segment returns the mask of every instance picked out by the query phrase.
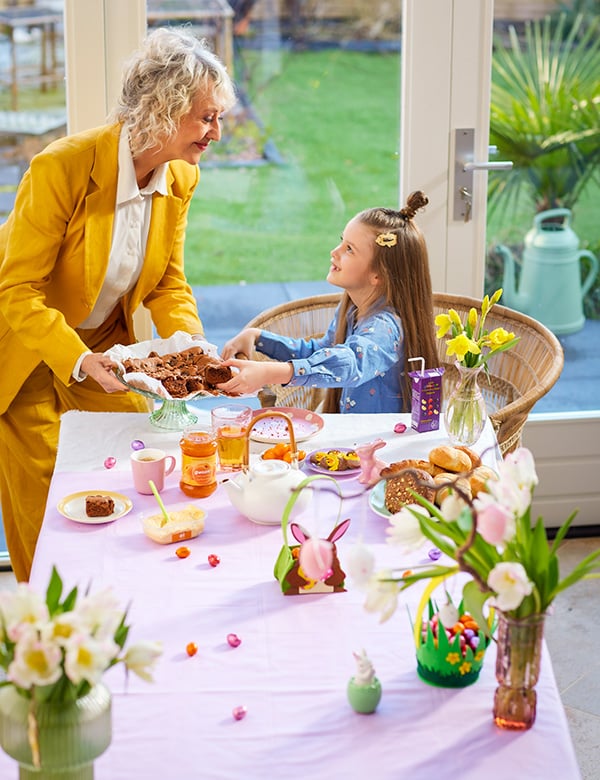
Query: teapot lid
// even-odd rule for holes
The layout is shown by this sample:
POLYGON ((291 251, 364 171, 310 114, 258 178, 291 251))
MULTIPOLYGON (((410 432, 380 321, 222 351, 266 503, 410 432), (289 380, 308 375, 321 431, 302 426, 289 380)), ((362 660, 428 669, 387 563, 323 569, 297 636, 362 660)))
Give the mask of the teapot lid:
POLYGON ((291 467, 287 462, 275 459, 267 460, 258 459, 251 467, 252 474, 258 476, 268 478, 274 478, 282 475, 290 471, 291 467))

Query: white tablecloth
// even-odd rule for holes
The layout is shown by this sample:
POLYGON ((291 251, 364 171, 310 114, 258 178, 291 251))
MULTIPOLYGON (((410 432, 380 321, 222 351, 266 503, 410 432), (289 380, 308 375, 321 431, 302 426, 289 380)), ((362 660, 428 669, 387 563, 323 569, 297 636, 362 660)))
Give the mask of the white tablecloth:
MULTIPOLYGON (((383 624, 363 609, 364 593, 347 581, 348 592, 322 595, 283 596, 271 570, 283 540, 279 527, 255 525, 234 511, 222 487, 199 503, 207 512, 205 533, 190 542, 191 556, 180 561, 174 554, 176 545, 159 546, 142 535, 140 513, 155 508, 153 497, 139 496, 133 489, 129 467, 132 440, 138 439, 179 456, 178 433, 163 433, 152 427, 146 415, 68 413, 63 419, 57 465, 32 573, 34 587, 44 589, 54 563, 68 586, 79 583, 96 589, 111 583, 124 605, 130 603, 131 640, 160 639, 165 648, 152 685, 131 677, 127 683, 119 665, 104 676, 113 693, 113 743, 95 763, 97 780, 286 779, 336 780, 368 777, 377 780, 474 780, 511 777, 538 780, 554 777, 575 780, 580 777, 547 650, 538 687, 538 717, 533 729, 525 733, 500 732, 492 723, 495 649, 490 647, 479 681, 468 688, 449 690, 430 686, 418 679, 410 622, 422 590, 411 588, 390 621, 383 624), (62 496, 80 490, 112 490, 131 496, 135 506, 128 515, 112 523, 96 526, 79 524, 64 518, 55 508, 62 496), (375 715, 357 715, 347 703, 346 684, 357 668, 352 653, 365 648, 383 686, 383 698, 375 715), (247 706, 247 717, 236 722, 231 711, 238 705, 247 706), (242 644, 233 650, 225 639, 230 632, 238 634, 242 644), (197 642, 198 654, 190 659, 184 650, 189 641, 197 642), (213 569, 206 560, 211 552, 220 556, 221 564, 213 569), (108 471, 103 464, 108 455, 117 458, 116 466, 108 471)), ((393 433, 398 415, 325 416, 324 430, 303 445, 308 450, 336 445, 349 447, 381 436, 388 444, 377 453, 387 463, 405 457, 426 457, 432 446, 444 440, 444 433, 393 433)), ((373 548, 379 565, 412 566, 426 558, 427 547, 403 560, 385 541, 386 520, 371 511, 363 497, 344 499, 343 516, 353 519, 348 533, 337 543, 340 561, 360 536, 373 548)), ((166 504, 181 502, 176 468, 162 496, 166 504)), ((334 495, 320 497, 319 514, 327 517, 338 511, 334 495)), ((491 448, 485 458, 494 461, 494 436, 489 428, 475 450, 491 448)), ((0 778, 16 777, 16 767, 1 753, 0 778)), ((359 487, 356 479, 344 480, 345 493, 359 487)), ((255 453, 269 445, 252 444, 255 453)))

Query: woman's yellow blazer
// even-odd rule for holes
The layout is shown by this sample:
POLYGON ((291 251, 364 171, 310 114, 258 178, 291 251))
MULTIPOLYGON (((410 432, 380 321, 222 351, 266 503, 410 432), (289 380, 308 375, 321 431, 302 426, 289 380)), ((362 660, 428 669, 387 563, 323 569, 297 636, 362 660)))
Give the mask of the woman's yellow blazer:
MULTIPOLYGON (((97 128, 57 140, 33 159, 18 188, 14 209, 0 230, 0 414, 6 410, 25 380, 40 361, 44 361, 61 381, 68 386, 73 380, 71 374, 78 358, 87 348, 74 329, 89 316, 99 294, 107 268, 111 244, 118 175, 119 124, 97 128)), ((135 286, 124 299, 123 304, 130 335, 133 342, 133 313, 141 303, 148 308, 160 337, 167 337, 177 330, 193 333, 203 333, 194 296, 184 276, 184 243, 189 205, 199 178, 199 167, 182 161, 171 161, 167 175, 168 195, 154 194, 147 246, 141 274, 135 286)))

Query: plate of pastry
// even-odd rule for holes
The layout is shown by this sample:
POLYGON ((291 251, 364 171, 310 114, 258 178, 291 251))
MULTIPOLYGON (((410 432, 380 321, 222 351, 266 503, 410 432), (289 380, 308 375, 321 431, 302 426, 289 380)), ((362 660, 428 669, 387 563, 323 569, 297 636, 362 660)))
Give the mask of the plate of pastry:
POLYGON ((58 511, 65 517, 76 522, 87 524, 99 524, 112 522, 125 515, 132 509, 133 503, 130 498, 117 492, 88 490, 73 493, 60 500, 57 506, 58 511))
POLYGON ((307 468, 317 473, 335 477, 356 476, 361 472, 360 464, 358 456, 355 450, 351 448, 325 448, 311 452, 308 456, 305 461, 307 468))
MULTIPOLYGON (((291 419, 296 442, 303 441, 317 434, 324 426, 323 418, 315 412, 309 410, 289 407, 275 407, 258 409, 253 412, 253 420, 260 415, 272 412, 283 413, 291 419)), ((289 440, 289 435, 287 423, 282 417, 274 415, 259 420, 255 423, 250 433, 250 437, 253 441, 270 443, 274 441, 289 440)))

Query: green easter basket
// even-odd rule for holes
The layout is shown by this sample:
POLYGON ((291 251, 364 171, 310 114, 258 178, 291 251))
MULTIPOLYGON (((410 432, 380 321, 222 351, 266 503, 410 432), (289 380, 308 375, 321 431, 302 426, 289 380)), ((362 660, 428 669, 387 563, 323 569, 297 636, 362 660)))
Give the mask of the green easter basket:
MULTIPOLYGON (((475 650, 469 645, 461 649, 460 642, 461 633, 456 633, 450 640, 445 631, 438 630, 436 637, 431 625, 431 619, 438 610, 430 597, 432 592, 446 577, 439 577, 431 580, 421 599, 413 627, 417 661, 417 672, 420 678, 430 684, 441 687, 456 688, 466 687, 477 681, 484 661, 485 652, 491 640, 491 634, 494 622, 494 614, 492 610, 488 617, 488 631, 477 630, 478 644, 475 650), (428 609, 427 630, 423 636, 423 616, 426 605, 428 609)), ((463 614, 463 605, 462 600, 458 607, 459 615, 463 614)))
POLYGON ((274 576, 279 581, 283 595, 300 595, 305 594, 341 592, 345 591, 345 573, 341 568, 338 557, 335 543, 347 530, 350 520, 345 520, 340 523, 342 494, 339 484, 334 478, 324 475, 315 475, 305 479, 293 490, 284 510, 282 518, 282 530, 284 541, 274 567, 274 576), (313 580, 303 573, 299 563, 299 555, 302 542, 309 537, 299 525, 292 524, 298 544, 290 544, 288 534, 290 514, 302 490, 315 480, 328 480, 334 484, 340 500, 340 505, 336 521, 333 529, 327 538, 332 544, 333 558, 329 575, 324 580, 313 580))

